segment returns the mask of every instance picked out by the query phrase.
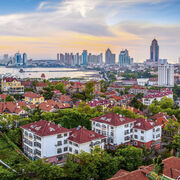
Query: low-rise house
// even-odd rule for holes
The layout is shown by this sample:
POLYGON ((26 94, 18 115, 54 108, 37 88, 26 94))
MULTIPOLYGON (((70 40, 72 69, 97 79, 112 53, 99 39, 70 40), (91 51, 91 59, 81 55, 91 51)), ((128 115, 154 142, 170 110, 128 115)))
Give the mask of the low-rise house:
POLYGON ((158 78, 149 78, 148 85, 149 86, 157 86, 158 84, 158 78))
POLYGON ((97 106, 102 106, 103 110, 105 110, 110 104, 111 106, 111 101, 110 100, 100 99, 94 99, 96 100, 89 101, 88 104, 90 107, 95 108, 97 106))
POLYGON ((140 86, 146 86, 148 84, 149 78, 138 78, 137 80, 137 84, 140 86))
MULTIPOLYGON (((152 176, 151 172, 154 170, 154 165, 152 164, 148 166, 142 166, 138 168, 140 169, 133 171, 129 172, 122 169, 117 172, 110 180, 145 180, 154 179, 158 178, 152 177, 152 176)), ((164 165, 163 171, 161 179, 174 180, 176 179, 177 180, 180 178, 180 158, 174 157, 169 157, 169 158, 162 160, 162 161, 164 165)))
POLYGON ((28 103, 37 104, 39 104, 45 101, 43 96, 39 94, 31 92, 26 92, 28 93, 24 94, 24 101, 28 103))
POLYGON ((0 114, 5 114, 3 113, 17 115, 21 115, 23 116, 27 114, 27 111, 25 109, 26 105, 20 102, 0 102, 0 114))
POLYGON ((0 94, 0 101, 5 101, 5 100, 7 96, 6 94, 0 94))
POLYGON ((59 98, 59 102, 64 103, 71 103, 72 101, 72 100, 69 96, 65 95, 61 95, 59 98))
POLYGON ((71 94, 84 92, 83 91, 85 90, 85 84, 84 84, 80 82, 72 82, 70 87, 68 87, 70 88, 66 90, 71 94))
POLYGON ((104 140, 106 137, 102 135, 98 134, 93 131, 90 131, 80 126, 79 127, 71 129, 70 135, 68 139, 69 151, 69 153, 76 154, 78 154, 83 151, 89 153, 95 148, 105 149, 104 148, 104 140))
POLYGON ((118 90, 119 92, 123 91, 121 92, 125 92, 125 87, 124 86, 120 86, 117 84, 113 84, 106 89, 109 91, 114 91, 118 90))
POLYGON ((134 86, 130 88, 128 92, 131 94, 136 94, 140 93, 147 94, 148 90, 144 87, 138 85, 134 85, 134 86))
POLYGON ((162 88, 161 92, 147 95, 142 98, 142 102, 144 105, 148 105, 152 104, 152 103, 154 100, 161 101, 161 99, 163 99, 165 97, 173 99, 173 92, 170 90, 163 90, 162 88))
POLYGON ((108 98, 112 96, 115 96, 120 94, 116 91, 107 91, 109 92, 105 92, 104 95, 108 98))
POLYGON ((11 94, 24 94, 24 86, 20 84, 22 83, 15 78, 9 77, 4 77, 3 79, 2 77, 1 84, 1 91, 4 92, 11 94))
POLYGON ((43 91, 44 88, 48 87, 48 83, 40 82, 39 81, 36 85, 36 91, 43 91))

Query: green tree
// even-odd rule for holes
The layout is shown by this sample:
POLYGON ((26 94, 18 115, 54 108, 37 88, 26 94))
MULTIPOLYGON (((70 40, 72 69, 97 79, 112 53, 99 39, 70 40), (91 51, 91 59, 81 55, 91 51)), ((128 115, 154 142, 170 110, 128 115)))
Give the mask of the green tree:
POLYGON ((68 158, 67 162, 64 166, 66 174, 68 174, 70 179, 79 179, 81 180, 94 178, 92 179, 107 179, 111 177, 119 170, 118 168, 121 161, 116 157, 112 157, 111 155, 104 151, 99 149, 96 149, 90 153, 83 152, 77 155, 70 155, 68 158))
POLYGON ((155 171, 157 175, 159 175, 163 174, 164 165, 162 161, 161 156, 159 156, 153 159, 154 172, 155 171))
POLYGON ((43 92, 43 95, 46 100, 52 99, 53 95, 54 95, 53 90, 54 90, 53 86, 49 86, 42 89, 46 92, 43 92))
POLYGON ((172 143, 173 148, 178 154, 179 159, 180 157, 180 133, 178 133, 174 135, 172 143))
POLYGON ((55 89, 59 90, 63 95, 64 93, 65 95, 66 91, 64 84, 59 82, 60 83, 58 83, 55 85, 55 89))
POLYGON ((7 95, 7 97, 5 99, 6 102, 13 102, 14 100, 14 99, 11 95, 7 95))
POLYGON ((90 81, 88 82, 87 83, 85 89, 85 96, 87 100, 89 100, 93 99, 94 95, 94 82, 90 81))
POLYGON ((142 165, 142 149, 131 146, 126 146, 128 147, 121 147, 116 151, 115 156, 120 157, 120 155, 123 159, 123 164, 121 164, 121 166, 124 170, 125 169, 129 171, 132 171, 136 169, 140 166, 142 165))
POLYGON ((152 114, 153 115, 157 114, 157 113, 162 111, 160 106, 156 105, 153 103, 150 105, 149 106, 148 110, 149 108, 149 110, 152 114))
POLYGON ((170 98, 164 97, 160 102, 160 106, 162 109, 173 108, 174 104, 174 101, 170 98))
POLYGON ((20 128, 17 128, 9 130, 8 134, 7 134, 10 139, 17 145, 20 147, 22 144, 21 145, 22 141, 22 132, 20 128))

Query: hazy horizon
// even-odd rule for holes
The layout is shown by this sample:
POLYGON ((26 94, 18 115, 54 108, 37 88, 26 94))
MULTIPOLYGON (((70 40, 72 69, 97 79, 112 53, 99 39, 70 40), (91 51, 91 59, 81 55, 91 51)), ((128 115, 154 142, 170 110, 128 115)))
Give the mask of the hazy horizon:
POLYGON ((164 59, 165 57, 171 63, 175 63, 180 55, 179 51, 180 47, 180 13, 179 15, 180 4, 180 0, 92 0, 34 0, 8 0, 0 2, 0 56, 7 53, 12 55, 18 51, 27 53, 29 58, 38 59, 56 59, 56 53, 73 52, 82 52, 83 49, 87 49, 89 52, 97 54, 100 53, 105 53, 106 48, 110 48, 113 53, 116 53, 116 59, 118 59, 119 52, 123 49, 128 49, 131 57, 133 57, 135 62, 141 62, 149 58, 149 50, 151 42, 155 37, 158 41, 160 48, 160 58, 164 59))

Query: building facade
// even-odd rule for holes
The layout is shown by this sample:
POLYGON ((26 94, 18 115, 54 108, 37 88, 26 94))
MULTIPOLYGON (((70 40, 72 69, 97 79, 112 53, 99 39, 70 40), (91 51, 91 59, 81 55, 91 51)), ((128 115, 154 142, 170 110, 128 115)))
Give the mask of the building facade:
POLYGON ((129 53, 127 49, 123 50, 122 50, 119 55, 119 62, 120 66, 127 66, 131 64, 132 64, 133 60, 133 58, 130 58, 129 53))
POLYGON ((158 65, 158 86, 165 87, 174 87, 174 65, 166 64, 162 65, 158 65))
POLYGON ((150 60, 154 62, 158 62, 159 60, 159 47, 158 43, 156 39, 155 38, 152 42, 151 46, 150 47, 150 60))
POLYGON ((115 64, 115 54, 112 54, 110 49, 108 48, 106 52, 105 53, 105 63, 108 64, 115 64))

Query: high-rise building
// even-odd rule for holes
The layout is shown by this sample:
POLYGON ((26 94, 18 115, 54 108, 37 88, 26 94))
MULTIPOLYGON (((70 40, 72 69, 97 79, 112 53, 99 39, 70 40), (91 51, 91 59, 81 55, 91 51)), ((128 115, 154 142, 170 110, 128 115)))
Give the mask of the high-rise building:
POLYGON ((174 65, 166 64, 162 64, 164 65, 159 65, 158 68, 158 86, 165 87, 174 87, 174 65))
POLYGON ((133 60, 133 58, 130 58, 129 54, 127 49, 123 50, 122 50, 119 55, 119 62, 120 66, 126 66, 132 64, 133 60))
POLYGON ((159 47, 158 43, 156 39, 155 38, 152 42, 152 43, 150 47, 150 60, 152 60, 154 62, 158 62, 159 60, 159 47))
POLYGON ((27 54, 25 53, 23 53, 23 65, 26 65, 27 63, 27 54))
POLYGON ((87 54, 87 50, 83 50, 82 56, 83 60, 83 65, 86 66, 87 64, 87 57, 88 59, 87 54))
POLYGON ((16 64, 19 65, 21 64, 21 55, 18 51, 18 53, 16 53, 14 57, 15 61, 16 64))
POLYGON ((57 61, 61 60, 60 59, 60 55, 61 54, 57 53, 57 61))
POLYGON ((105 54, 105 63, 108 64, 115 64, 115 54, 112 54, 110 49, 108 48, 105 54))

